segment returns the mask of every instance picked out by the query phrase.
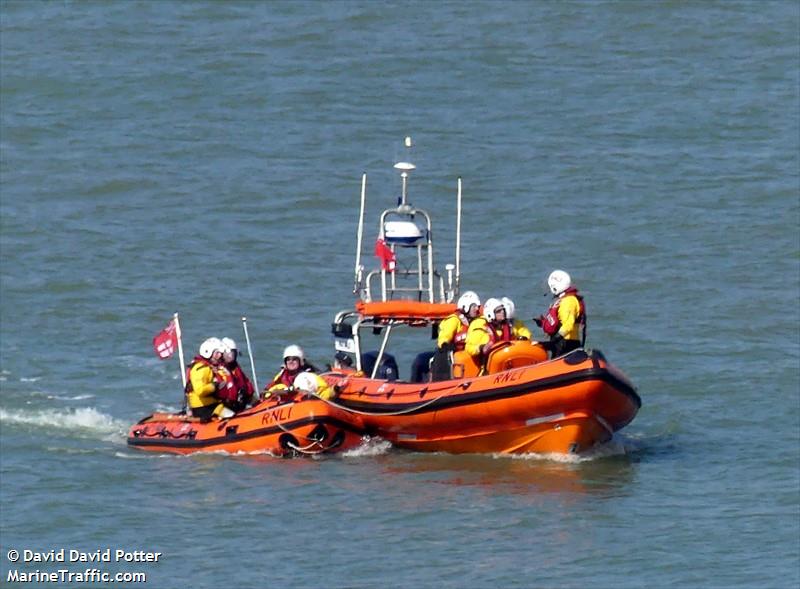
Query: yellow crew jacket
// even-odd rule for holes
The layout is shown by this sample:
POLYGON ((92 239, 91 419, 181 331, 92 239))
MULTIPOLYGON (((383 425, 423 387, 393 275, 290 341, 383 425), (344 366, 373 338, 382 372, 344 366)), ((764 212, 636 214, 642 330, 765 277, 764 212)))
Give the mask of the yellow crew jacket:
POLYGON ((214 381, 214 372, 212 367, 204 362, 195 361, 190 370, 189 377, 191 385, 191 389, 187 395, 189 408, 196 408, 208 406, 219 402, 215 396, 216 388, 214 381))
POLYGON ((514 319, 512 325, 512 335, 514 339, 523 339, 532 340, 532 334, 530 330, 525 326, 523 322, 517 319, 514 319))
MULTIPOLYGON (((485 318, 479 317, 471 322, 467 336, 466 345, 466 350, 471 356, 476 357, 480 356, 482 346, 490 342, 489 326, 485 318)), ((511 334, 514 339, 524 338, 530 340, 532 339, 532 335, 529 329, 519 320, 514 320, 511 330, 511 334)), ((494 341, 499 341, 502 336, 502 329, 494 329, 495 336, 494 341)))
POLYGON ((459 313, 453 313, 440 322, 438 331, 437 346, 439 348, 448 343, 454 343, 458 348, 457 336, 462 329, 469 326, 465 326, 462 320, 462 315, 459 313))
POLYGON ((467 353, 476 358, 481 357, 481 347, 490 342, 490 336, 488 330, 488 323, 484 317, 478 317, 471 322, 469 328, 467 336, 465 349, 467 353))
POLYGON ((573 294, 569 294, 558 300, 558 317, 560 324, 558 333, 567 340, 581 341, 580 328, 581 324, 577 321, 580 313, 580 303, 577 297, 573 294))
MULTIPOLYGON (((274 393, 288 389, 287 385, 281 379, 284 369, 281 369, 276 375, 273 380, 263 394, 262 399, 267 399, 274 393)), ((318 374, 314 373, 317 384, 317 396, 324 400, 331 400, 335 395, 335 393, 325 380, 318 374)))

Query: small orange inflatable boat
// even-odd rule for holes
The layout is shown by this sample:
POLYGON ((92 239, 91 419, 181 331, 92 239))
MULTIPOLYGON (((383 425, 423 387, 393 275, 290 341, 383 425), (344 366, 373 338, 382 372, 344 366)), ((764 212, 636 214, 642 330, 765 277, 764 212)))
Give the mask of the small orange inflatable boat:
POLYGON ((269 452, 274 455, 288 457, 331 453, 353 448, 360 444, 363 428, 359 417, 315 398, 285 403, 269 399, 228 419, 213 419, 207 422, 180 414, 156 413, 143 419, 129 429, 127 442, 130 446, 149 451, 185 454, 220 451, 231 453, 269 452))

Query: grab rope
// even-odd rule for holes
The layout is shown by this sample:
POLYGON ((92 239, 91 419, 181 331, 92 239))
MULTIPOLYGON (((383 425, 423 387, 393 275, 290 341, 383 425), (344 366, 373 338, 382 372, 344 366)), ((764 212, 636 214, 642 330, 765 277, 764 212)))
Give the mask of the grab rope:
POLYGON ((334 443, 327 447, 323 447, 320 442, 314 442, 304 447, 296 446, 291 442, 287 442, 287 446, 293 450, 302 454, 309 455, 315 455, 322 454, 326 452, 341 444, 339 443, 334 443), (321 449, 316 451, 311 451, 308 449, 315 445, 319 445, 321 449))
MULTIPOLYGON (((310 442, 306 447, 296 447, 290 443, 287 444, 294 450, 301 452, 310 453, 304 451, 316 445, 321 445, 320 441, 305 435, 300 434, 286 427, 278 421, 274 424, 282 431, 293 436, 297 435, 298 437, 310 442)), ((255 414, 267 411, 269 410, 265 408, 251 413, 255 414)), ((309 452, 312 453, 321 453, 326 451, 330 448, 324 448, 318 452, 309 452)), ((329 402, 319 397, 315 397, 321 400, 329 402)), ((292 403, 296 403, 298 401, 292 401, 292 403)))
POLYGON ((393 416, 402 415, 415 412, 428 406, 434 403, 445 396, 444 391, 441 395, 408 409, 394 412, 372 412, 353 409, 335 402, 331 400, 319 398, 326 403, 343 411, 355 414, 374 416, 393 416))
MULTIPOLYGON (((292 431, 279 422, 276 422, 275 425, 286 434, 296 435, 296 432, 292 431)), ((320 442, 306 436, 300 435, 298 436, 306 440, 310 440, 312 442, 305 448, 309 448, 316 444, 320 442)), ((249 415, 254 415, 263 412, 267 411, 270 409, 264 408, 256 411, 252 411, 249 415)), ((236 415, 241 416, 243 412, 236 415)), ((292 403, 296 403, 293 400, 292 403)))

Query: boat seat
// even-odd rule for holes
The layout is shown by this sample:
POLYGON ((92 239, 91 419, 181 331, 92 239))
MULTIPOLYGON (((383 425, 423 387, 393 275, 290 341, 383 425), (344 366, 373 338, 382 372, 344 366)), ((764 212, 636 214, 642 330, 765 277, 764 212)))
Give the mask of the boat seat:
POLYGON ((526 340, 512 341, 500 342, 491 349, 486 364, 486 374, 492 374, 518 367, 531 365, 548 360, 548 354, 545 348, 537 342, 533 342, 526 340))
POLYGON ((453 363, 452 370, 453 378, 465 378, 478 376, 481 370, 481 365, 468 353, 464 350, 453 352, 453 363))

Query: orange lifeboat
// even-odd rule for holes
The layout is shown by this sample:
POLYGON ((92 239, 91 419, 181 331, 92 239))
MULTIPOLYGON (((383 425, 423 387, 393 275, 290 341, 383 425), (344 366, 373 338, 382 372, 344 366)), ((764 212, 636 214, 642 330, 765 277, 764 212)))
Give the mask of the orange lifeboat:
POLYGON ((128 444, 145 450, 182 453, 202 451, 252 452, 265 451, 279 455, 315 454, 338 451, 359 445, 362 434, 380 436, 397 446, 414 450, 456 453, 540 453, 579 454, 607 441, 635 418, 642 402, 634 386, 624 374, 609 363, 600 351, 581 348, 551 360, 542 344, 526 340, 499 342, 480 363, 465 352, 432 351, 440 323, 455 311, 461 286, 460 261, 461 178, 457 181, 456 202, 457 217, 455 263, 446 265, 444 273, 434 266, 432 222, 428 212, 412 205, 408 197, 408 178, 416 166, 408 162, 396 162, 403 188, 396 207, 382 211, 374 251, 380 263, 370 270, 362 260, 366 178, 363 174, 353 290, 358 299, 353 307, 337 312, 331 327, 340 371, 322 375, 338 394, 333 400, 312 399, 290 404, 266 401, 227 420, 204 422, 181 415, 153 414, 130 428, 128 444), (406 354, 416 352, 408 381, 402 381, 394 354, 406 354), (395 333, 405 331, 425 335, 423 344, 403 342, 395 348, 395 333))
POLYGON ((184 454, 222 451, 230 453, 268 452, 274 455, 288 457, 331 453, 354 448, 361 443, 363 424, 358 416, 315 398, 286 403, 269 399, 228 419, 206 421, 180 414, 156 413, 143 419, 129 429, 127 444, 140 450, 184 454))
POLYGON ((542 348, 526 341, 504 343, 498 360, 489 359, 488 374, 427 383, 407 383, 333 374, 326 375, 326 379, 340 391, 335 404, 359 415, 367 429, 401 447, 422 451, 441 451, 453 453, 580 453, 611 439, 613 433, 632 421, 641 406, 641 400, 629 380, 611 365, 599 351, 578 350, 555 360, 530 363, 531 348, 542 348))
MULTIPOLYGON (((642 404, 633 384, 598 351, 581 348, 552 360, 542 344, 526 340, 500 342, 484 358, 475 359, 464 351, 433 350, 439 324, 455 311, 462 282, 460 267, 462 179, 456 183, 456 259, 442 271, 434 265, 432 220, 426 211, 411 204, 408 189, 409 177, 417 166, 404 160, 393 166, 400 174, 402 190, 396 207, 385 209, 379 217, 375 255, 380 263, 368 268, 362 257, 367 174, 362 175, 361 207, 359 216, 353 293, 358 297, 353 308, 342 310, 334 318, 332 329, 335 353, 345 355, 353 373, 331 373, 322 376, 339 392, 334 405, 360 417, 368 433, 381 436, 397 446, 416 450, 458 453, 580 453, 606 441, 633 420, 642 404), (399 380, 403 357, 416 352, 408 381, 399 380), (423 336, 423 343, 410 343, 407 337, 398 343, 396 334, 414 332, 423 336)), ((406 148, 413 146, 409 137, 405 139, 406 148)))

